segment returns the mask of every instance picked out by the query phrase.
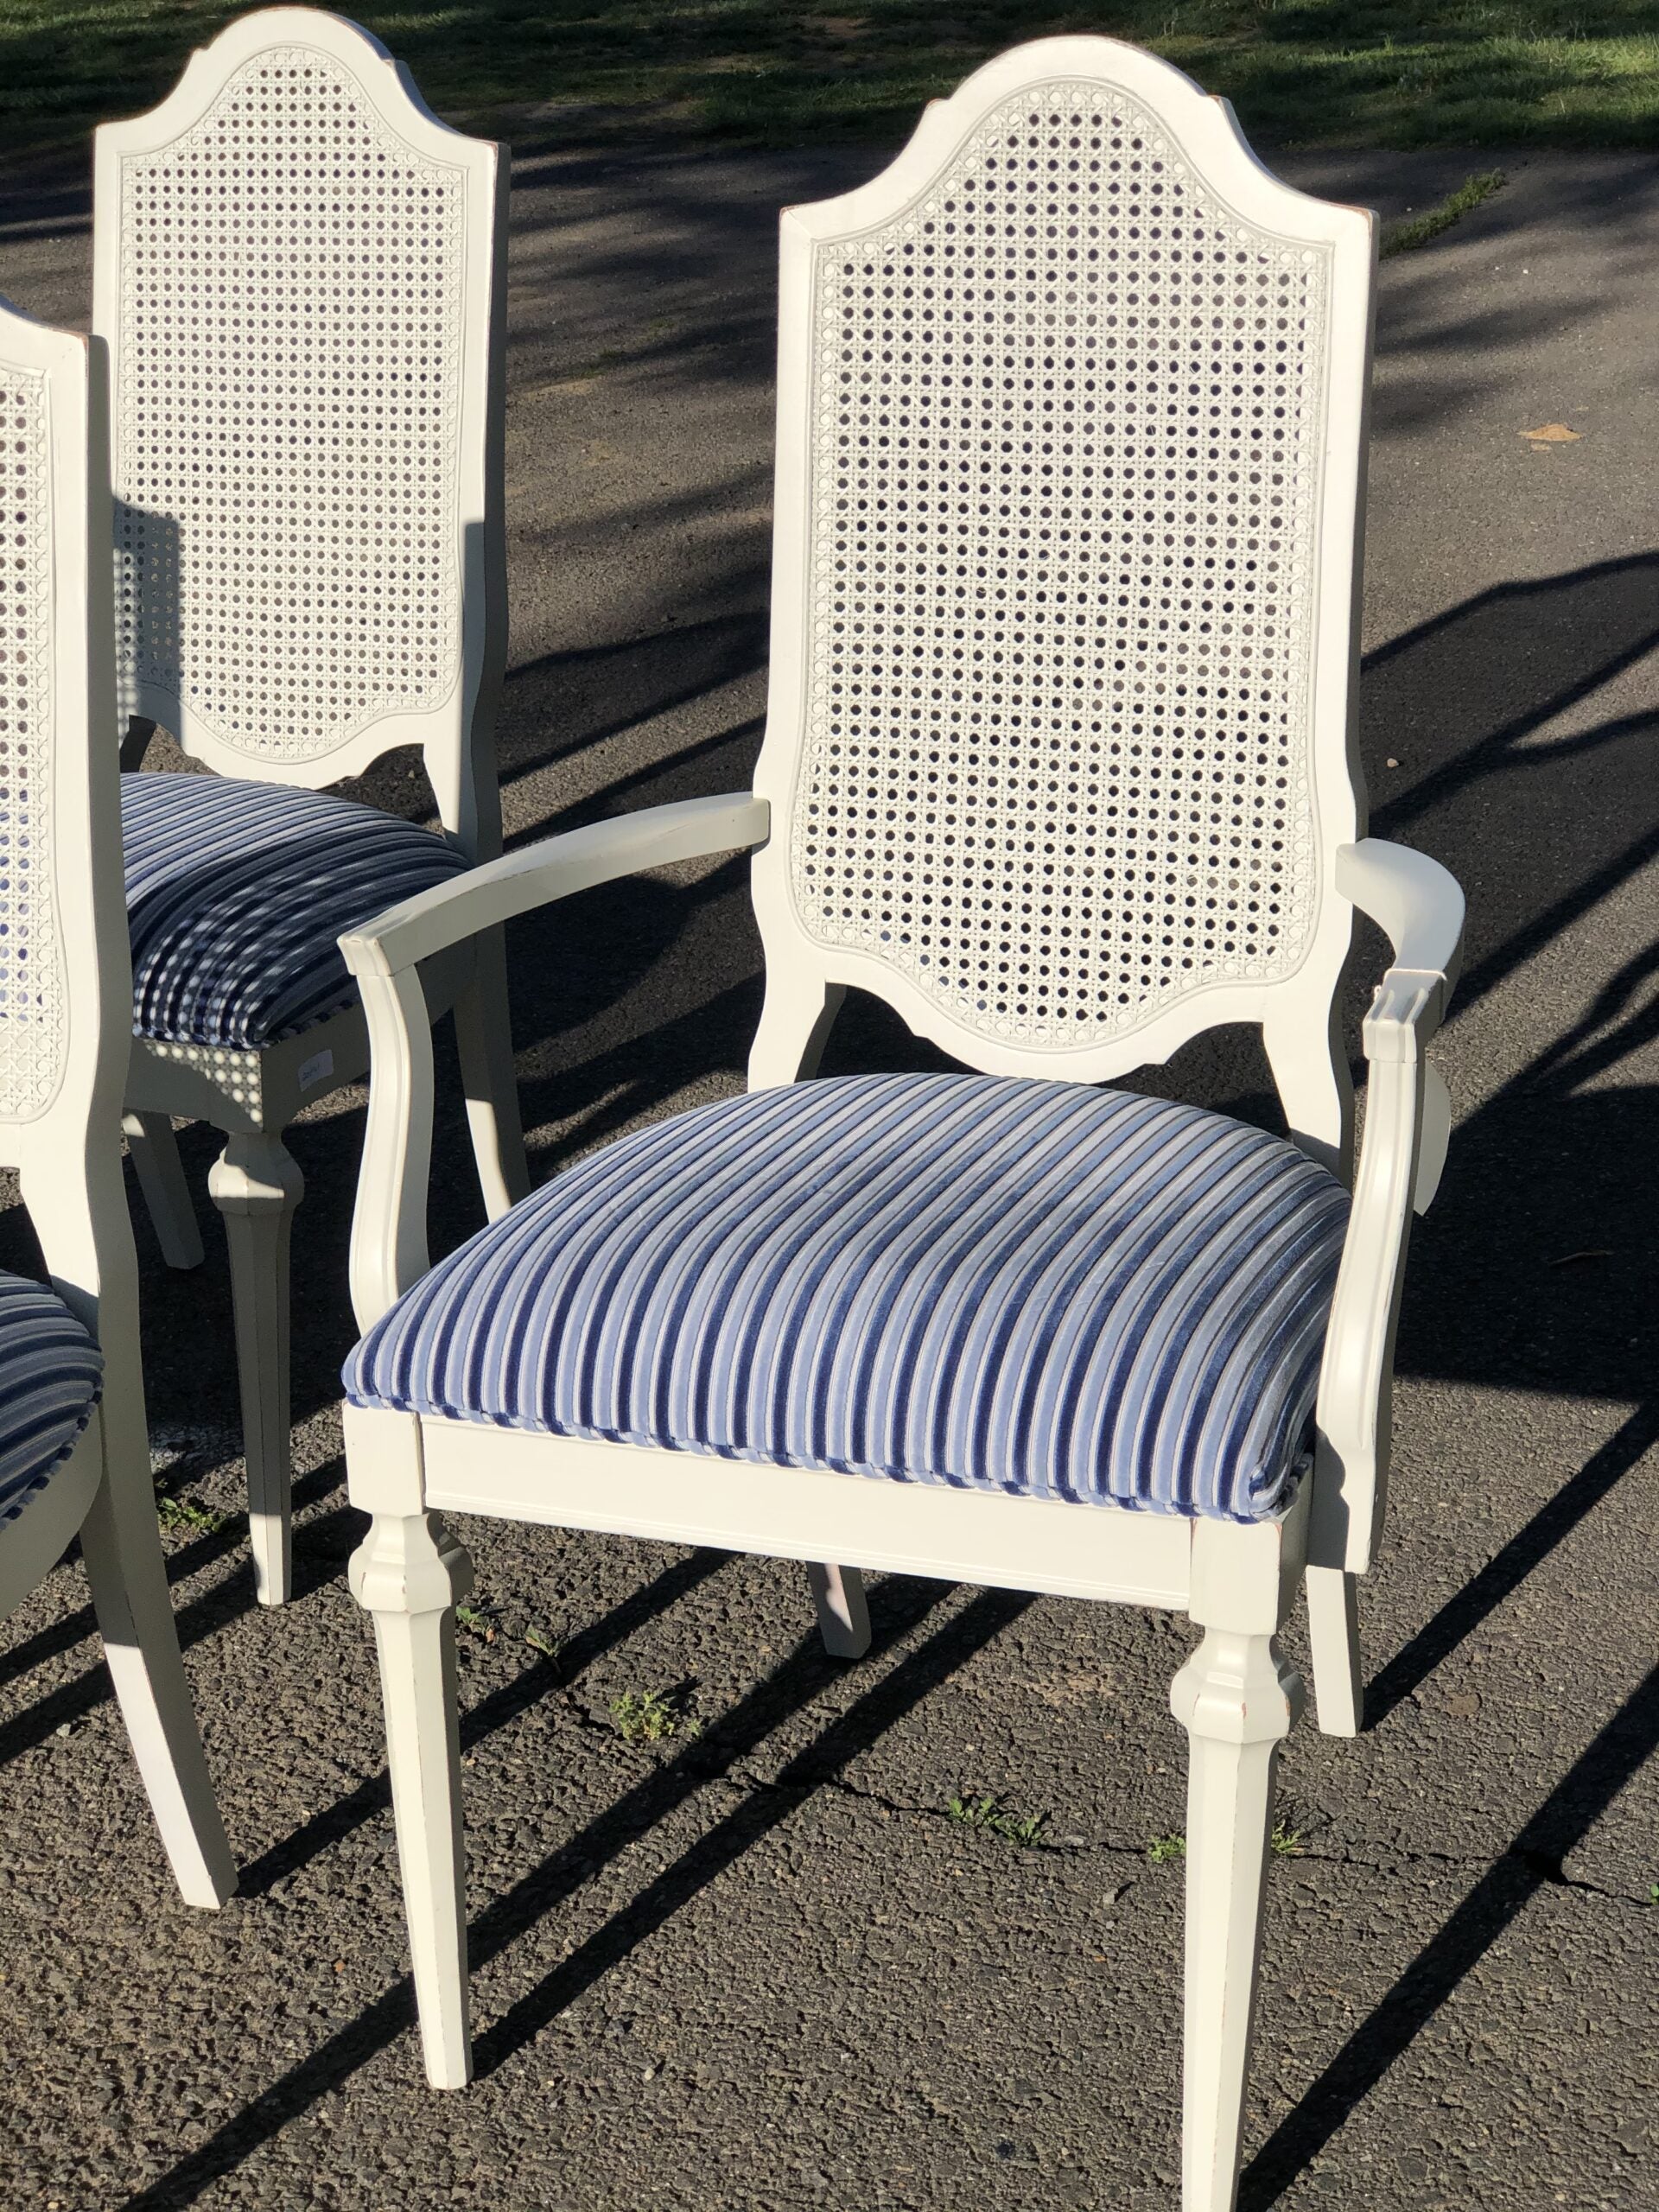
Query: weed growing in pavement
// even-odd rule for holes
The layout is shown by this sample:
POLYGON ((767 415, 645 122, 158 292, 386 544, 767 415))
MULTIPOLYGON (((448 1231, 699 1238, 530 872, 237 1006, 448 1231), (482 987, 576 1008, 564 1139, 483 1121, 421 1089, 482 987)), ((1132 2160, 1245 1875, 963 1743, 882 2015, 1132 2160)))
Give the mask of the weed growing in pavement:
POLYGON ((1507 180, 1504 172, 1496 169, 1470 175, 1460 187, 1437 205, 1417 216, 1386 226, 1379 248, 1380 257, 1387 257, 1425 245, 1445 232, 1503 186, 1507 180))
POLYGON ((947 1816, 954 1821, 995 1834, 1022 1847, 1036 1845, 1041 1839, 1041 1832, 1050 1815, 1045 1812, 1019 1814, 1007 1808, 1001 1798, 992 1795, 952 1796, 946 1803, 947 1816))
POLYGON ((455 1608, 456 1624, 467 1633, 486 1643, 493 1643, 497 1635, 495 1625, 489 1617, 489 1608, 480 1608, 461 1605, 455 1608))
POLYGON ((167 1529, 208 1534, 221 1533, 229 1524, 229 1516, 200 1506, 188 1499, 169 1496, 161 1496, 156 1500, 157 1518, 161 1525, 167 1529))
POLYGON ((1148 1859, 1154 1865, 1165 1865, 1185 1859, 1186 1849, 1185 1839, 1183 1834, 1173 1833, 1152 1839, 1147 1850, 1148 1859))
POLYGON ((611 1701, 610 1712, 620 1735, 629 1744, 652 1744, 677 1737, 693 1738, 701 1733, 701 1722, 687 1713, 683 1692, 639 1691, 625 1691, 611 1701))
POLYGON ((1286 1821, 1275 1822, 1270 1836, 1270 1850, 1276 1854, 1288 1857, 1301 1856, 1306 1849, 1305 1839, 1300 1830, 1291 1827, 1286 1821))

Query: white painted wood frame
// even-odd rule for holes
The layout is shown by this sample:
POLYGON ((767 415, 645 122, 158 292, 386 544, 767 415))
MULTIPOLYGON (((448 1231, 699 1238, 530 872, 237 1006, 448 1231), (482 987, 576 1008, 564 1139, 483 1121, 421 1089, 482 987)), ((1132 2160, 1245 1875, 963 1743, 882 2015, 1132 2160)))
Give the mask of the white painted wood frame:
POLYGON ((119 1110, 130 1036, 130 971, 121 881, 117 767, 108 737, 113 712, 106 366, 100 342, 44 327, 0 302, 0 395, 7 467, 7 989, 0 1019, 0 1161, 15 1168, 54 1290, 99 1342, 105 1370, 100 1403, 68 1455, 0 1526, 0 1615, 10 1611, 51 1572, 79 1534, 111 1675, 166 1853, 186 1901, 213 1908, 232 1892, 236 1878, 207 1769, 181 1657, 159 1536, 149 1462, 138 1330, 137 1265, 122 1173, 119 1110))
MULTIPOLYGON (((504 148, 452 130, 429 111, 403 66, 359 25, 315 9, 277 7, 240 15, 191 60, 173 93, 150 113, 101 127, 95 137, 93 327, 111 352, 118 605, 118 668, 125 765, 135 767, 156 723, 215 773, 318 790, 361 772, 393 747, 418 745, 446 836, 473 861, 499 855, 502 826, 493 741, 508 620, 502 507, 507 163, 504 148), (353 566, 390 575, 378 621, 352 620, 340 575, 353 566), (406 381, 436 422, 423 442, 399 440, 385 386, 406 381), (378 650, 385 637, 413 627, 426 645, 389 678, 378 650), (285 331, 270 295, 278 264, 303 310, 285 331), (385 297, 424 302, 385 337, 385 297), (278 602, 303 618, 261 629, 258 607, 278 602), (339 236, 372 212, 379 243, 339 236), (276 179, 285 194, 279 220, 264 209, 276 179)), ((365 1024, 355 1007, 259 1050, 135 1039, 126 1126, 143 1191, 169 1265, 199 1265, 202 1247, 175 1151, 174 1117, 207 1119, 227 1138, 208 1184, 230 1243, 257 1595, 280 1604, 289 1590, 289 1231, 304 1184, 282 1134, 299 1111, 366 1072, 365 1024)), ((453 1009, 478 1173, 493 1217, 529 1185, 514 1087, 503 947, 486 932, 428 979, 432 1019, 453 1009)))
MULTIPOLYGON (((464 1876, 453 1683, 453 1609, 472 1568, 441 1517, 448 1510, 804 1560, 831 1648, 855 1653, 868 1639, 858 1576, 871 1568, 1185 1611, 1205 1633, 1172 1688, 1172 1708, 1190 1737, 1183 2204, 1188 2212, 1230 2212, 1236 2191, 1274 1758, 1303 1697, 1274 1641, 1306 1577, 1321 1726, 1351 1733, 1358 1722, 1353 1580, 1374 1557, 1388 1459, 1389 1376, 1410 1214, 1432 1198, 1446 1141, 1446 1093, 1423 1056, 1457 976, 1464 904, 1453 880, 1427 857, 1366 837, 1351 728, 1374 244, 1371 217, 1295 194, 1255 163, 1228 108, 1149 55, 1103 39, 1042 41, 1001 57, 927 112, 893 168, 853 195, 785 215, 771 708, 755 791, 666 806, 548 840, 398 906, 341 942, 361 986, 374 1070, 353 1255, 353 1301, 365 1331, 424 1274, 433 1077, 419 968, 469 935, 600 883, 694 855, 751 849, 767 992, 749 1073, 752 1088, 809 1077, 847 987, 868 989, 973 1068, 1093 1084, 1158 1060, 1213 1023, 1260 1025, 1293 1136, 1352 1185, 1352 1205, 1321 1370, 1313 1459, 1282 1512, 1252 1525, 896 1484, 347 1406, 345 1430, 352 1500, 373 1517, 352 1576, 378 1636, 403 1871, 429 2079, 452 2087, 469 2078, 464 1876), (876 683, 834 642, 857 625, 903 626, 890 605, 825 597, 822 563, 857 568, 836 534, 862 493, 849 448, 943 434, 941 411, 909 418, 811 400, 824 365, 824 271, 852 266, 876 298, 900 295, 891 226, 935 221, 964 148, 1005 148, 1074 112, 1110 117, 1188 193, 1185 248, 1226 230, 1230 253, 1322 270, 1313 316, 1322 334, 1297 404, 1317 416, 1302 441, 1304 683, 1277 699, 1306 804, 1287 905, 1302 918, 1295 958, 1266 950, 1130 994, 1099 990, 1081 1039, 1056 1041, 1054 1011, 995 984, 953 1006, 880 916, 835 938, 819 893, 836 842, 888 817, 813 766, 815 693, 826 637, 840 687, 876 683), (1358 1168, 1335 1010, 1357 908, 1382 924, 1395 950, 1364 1027, 1371 1085, 1358 1168)), ((992 867, 1021 837, 1024 785, 967 824, 992 867)), ((903 837, 962 826, 966 807, 948 799, 893 803, 903 837)), ((927 760, 957 772, 973 748, 926 739, 927 760)), ((831 733, 834 747, 865 743, 878 711, 831 733)), ((1060 620, 1045 614, 1024 632, 1033 653, 1060 620)), ((1055 571, 1027 569, 1026 583, 1058 594, 1055 571)), ((935 849, 922 887, 944 893, 935 849)))

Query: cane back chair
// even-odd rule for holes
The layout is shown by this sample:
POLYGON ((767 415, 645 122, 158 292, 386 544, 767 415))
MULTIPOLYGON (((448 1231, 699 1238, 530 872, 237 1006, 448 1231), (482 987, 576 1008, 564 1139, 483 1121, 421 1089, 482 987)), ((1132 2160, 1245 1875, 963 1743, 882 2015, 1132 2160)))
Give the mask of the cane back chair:
POLYGON ((46 328, 0 302, 0 480, 4 493, 0 577, 0 1157, 16 1172, 51 1285, 0 1273, 0 1618, 42 1582, 78 1534, 111 1675, 164 1847, 186 1901, 216 1907, 236 1886, 182 1669, 156 1517, 140 1363, 136 1259, 120 1161, 121 1090, 130 1050, 130 963, 119 893, 118 775, 108 735, 113 708, 105 365, 98 341, 46 328))
MULTIPOLYGON (((96 134, 94 323, 111 355, 118 675, 131 770, 159 722, 212 776, 129 772, 122 793, 134 962, 135 1033, 127 1137, 166 1260, 188 1268, 204 1255, 169 1117, 205 1118, 226 1138, 208 1183, 229 1238, 257 1594, 278 1604, 290 1588, 288 1246, 303 1180, 282 1134, 296 1114, 365 1072, 368 1048, 360 1007, 337 949, 343 928, 501 849, 493 741, 506 626, 501 499, 506 168, 499 149, 440 124, 378 41, 335 16, 281 7, 242 16, 191 60, 176 90, 154 111, 96 134), (419 746, 444 835, 323 791, 399 746, 419 746)), ((434 1016, 453 1006, 478 1168, 492 1214, 528 1187, 515 1101, 501 945, 486 937, 431 980, 434 1016)))
POLYGON ((1185 1611, 1203 1632, 1172 1694, 1191 1741, 1184 2171, 1187 2212, 1233 2203, 1275 1754, 1303 1695, 1274 1639, 1306 1580, 1322 1725, 1357 1726, 1352 1580, 1373 1559, 1388 1451, 1389 1366, 1409 1217, 1438 1179, 1446 1098, 1423 1057, 1456 971, 1463 899, 1433 861, 1364 837, 1351 710, 1374 248, 1371 217, 1301 196, 1255 164, 1227 106, 1134 48, 1084 36, 1009 53, 933 106, 893 168, 858 192, 784 215, 771 708, 753 795, 687 803, 556 837, 407 902, 346 941, 369 1020, 376 1069, 353 1255, 361 1341, 346 1371, 350 1495, 373 1516, 353 1579, 377 1629, 409 1929, 429 2079, 458 2085, 470 2069, 452 1618, 470 1562, 438 1517, 446 1509, 804 1559, 831 1648, 856 1655, 869 1636, 857 1571, 873 1568, 1185 1611), (418 966, 471 931, 651 865, 750 846, 767 987, 747 1093, 617 1139, 429 1269, 423 1228, 432 1076, 418 966), (1261 1027, 1290 1140, 1186 1105, 1098 1088, 1222 1021, 1261 1027), (806 1081, 847 987, 874 992, 974 1072, 806 1081), (1335 1014, 1357 906, 1382 923, 1396 950, 1365 1023, 1369 1118, 1350 1201, 1351 1099, 1335 1014))

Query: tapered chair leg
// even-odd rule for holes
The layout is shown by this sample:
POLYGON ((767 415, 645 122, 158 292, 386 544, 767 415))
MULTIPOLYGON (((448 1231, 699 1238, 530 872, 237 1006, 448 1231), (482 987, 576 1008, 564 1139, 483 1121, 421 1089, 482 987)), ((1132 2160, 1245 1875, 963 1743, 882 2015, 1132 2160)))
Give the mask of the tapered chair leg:
POLYGON ((140 1189, 167 1266, 186 1271, 202 1265, 205 1255, 200 1233, 179 1154, 170 1117, 162 1113, 139 1112, 124 1115, 123 1126, 140 1189))
POLYGON ((871 1628, 861 1574, 857 1569, 810 1562, 808 1574, 823 1643, 830 1655, 855 1660, 866 1655, 871 1642, 871 1628))
POLYGON ((1317 1726, 1323 1733, 1347 1737, 1357 1736, 1363 1723, 1363 1687, 1357 1615, 1357 1577, 1339 1568, 1309 1566, 1306 1571, 1306 1588, 1317 1726))
POLYGON ((474 976, 454 1002, 454 1027, 473 1146, 487 1214, 493 1221, 528 1193, 530 1184, 517 1091, 503 931, 496 928, 476 941, 474 976))
POLYGON ((461 1808, 454 1605, 474 1586, 471 1559, 435 1516, 377 1516, 350 1566, 352 1592, 373 1618, 384 1702, 395 1823, 426 2072, 435 2088, 463 2087, 472 2075, 466 1942, 465 1861, 461 1808))
POLYGON ((211 1908, 221 1904, 236 1889, 235 1870, 210 1781, 180 1652, 147 1469, 111 1468, 101 1415, 96 1440, 105 1459, 100 1484, 80 1533, 83 1554, 111 1676, 162 1842, 181 1893, 189 1904, 211 1908))
POLYGON ((1289 1732, 1303 1700, 1300 1681, 1281 1659, 1272 1637, 1207 1628, 1200 1649, 1174 1678, 1171 1708, 1189 1733, 1184 2076, 1183 2212, 1233 2212, 1238 2180, 1243 2104, 1255 2006, 1261 1916, 1278 1745, 1289 1732))
POLYGON ((248 1487, 251 1541, 257 1600, 269 1606, 285 1603, 291 1592, 289 1362, 289 1248, 292 1215, 304 1191, 302 1173, 277 1135, 258 1133, 231 1135, 209 1174, 209 1192, 225 1220, 230 1256, 248 1487))

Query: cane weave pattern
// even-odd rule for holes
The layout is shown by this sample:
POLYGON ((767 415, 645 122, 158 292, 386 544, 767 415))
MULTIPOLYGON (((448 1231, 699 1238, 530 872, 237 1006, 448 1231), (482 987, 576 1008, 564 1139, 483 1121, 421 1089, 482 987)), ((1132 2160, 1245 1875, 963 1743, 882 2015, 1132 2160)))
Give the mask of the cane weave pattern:
POLYGON ((54 721, 52 652, 53 536, 46 378, 41 372, 0 363, 0 1116, 29 1119, 49 1104, 57 1090, 67 1039, 64 976, 54 892, 52 813, 54 721))
POLYGON ((200 122, 162 150, 124 157, 118 432, 118 620, 129 712, 140 683, 180 700, 223 743, 254 759, 305 760, 328 754, 379 718, 441 704, 459 676, 461 554, 456 504, 465 267, 463 173, 406 144, 385 126, 345 66, 315 51, 279 47, 238 67, 200 122))
POLYGON ((1061 81, 1025 92, 992 110, 905 212, 857 238, 819 245, 814 271, 804 735, 791 823, 792 895, 810 937, 879 957, 972 1033, 1042 1046, 1082 1046, 1146 1025, 1177 997, 1218 983, 1265 983, 1294 972, 1307 949, 1317 907, 1310 701, 1330 254, 1242 222, 1196 171, 1154 114, 1103 84, 1061 81))

